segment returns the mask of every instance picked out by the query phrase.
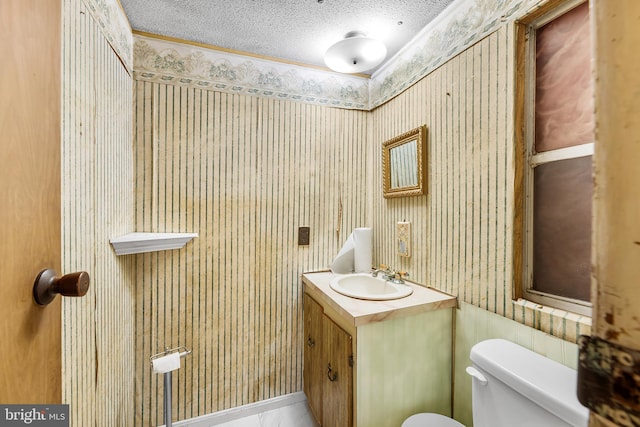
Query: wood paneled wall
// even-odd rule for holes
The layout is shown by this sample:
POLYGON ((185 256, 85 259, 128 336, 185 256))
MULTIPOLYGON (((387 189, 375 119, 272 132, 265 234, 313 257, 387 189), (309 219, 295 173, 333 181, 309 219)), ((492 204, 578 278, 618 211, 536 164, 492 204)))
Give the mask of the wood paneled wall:
MULTIPOLYGON (((511 26, 505 26, 451 60, 399 96, 373 112, 371 144, 380 144, 396 135, 423 124, 427 126, 428 175, 427 196, 384 200, 379 192, 374 192, 377 203, 374 225, 377 231, 379 260, 410 272, 414 280, 456 295, 462 300, 494 312, 509 315, 511 309, 513 192, 514 169, 513 128, 513 39, 511 26), (412 222, 413 256, 407 259, 397 257, 395 250, 395 225, 399 220, 412 222)), ((380 163, 380 150, 375 150, 376 163, 380 163)), ((374 178, 381 183, 381 176, 374 178)))
POLYGON ((415 280, 457 296, 460 300, 575 343, 578 334, 589 333, 590 319, 528 303, 514 304, 513 232, 515 161, 514 124, 514 80, 515 52, 513 24, 508 24, 452 59, 398 96, 374 111, 370 117, 371 129, 368 138, 373 151, 373 165, 381 164, 381 150, 377 149, 384 141, 423 124, 427 126, 428 183, 426 196, 397 199, 382 199, 380 168, 374 167, 373 185, 375 242, 377 261, 408 271, 415 280), (396 225, 399 220, 412 222, 412 258, 403 258, 396 255, 396 225))
POLYGON ((132 102, 131 80, 80 0, 65 0, 63 14, 62 229, 63 272, 86 269, 92 276, 91 288, 86 298, 63 301, 63 401, 71 404, 72 425, 131 425, 160 424, 162 384, 150 371, 148 357, 166 346, 186 345, 194 350, 174 380, 174 415, 179 420, 301 390, 301 333, 300 272, 326 268, 354 226, 374 226, 374 259, 411 272, 413 279, 453 294, 470 304, 571 341, 590 330, 578 316, 513 303, 513 179, 514 175, 513 122, 513 31, 508 25, 456 57, 372 114, 153 83, 135 82, 132 102), (429 178, 427 197, 384 200, 381 195, 380 156, 382 142, 421 124, 428 126, 429 178), (116 259, 107 240, 135 229, 143 231, 195 231, 201 235, 183 250, 116 259), (395 222, 412 221, 413 256, 406 260, 395 255, 395 222), (298 226, 311 226, 311 246, 297 247, 296 232, 298 226), (131 192, 134 167, 136 199, 131 192), (135 145, 131 153, 132 115, 135 145))
POLYGON ((84 298, 64 298, 63 303, 63 402, 70 404, 71 426, 126 426, 132 424, 134 417, 134 321, 135 293, 133 288, 135 265, 133 257, 116 257, 108 239, 133 231, 132 99, 132 80, 107 42, 101 30, 81 0, 65 0, 63 4, 62 125, 62 272, 87 271, 91 279, 89 291, 84 298))
POLYGON ((162 423, 162 377, 152 373, 148 357, 168 347, 184 345, 193 350, 173 378, 173 419, 185 419, 302 390, 302 307, 300 273, 327 268, 353 227, 369 226, 367 204, 370 187, 367 140, 367 113, 163 84, 137 81, 134 88, 136 101, 134 121, 135 156, 136 222, 138 231, 195 232, 200 235, 182 250, 146 254, 137 256, 136 425, 154 425, 162 423), (297 246, 297 227, 310 226, 310 246, 297 246))
POLYGON ((513 303, 514 127, 514 28, 509 24, 460 54, 392 100, 372 112, 357 112, 144 81, 135 82, 134 144, 135 148, 136 227, 140 231, 197 232, 200 236, 182 250, 144 255, 137 257, 136 360, 136 425, 160 424, 162 417, 162 378, 151 373, 148 357, 168 347, 184 345, 194 350, 174 379, 174 419, 185 419, 301 390, 302 372, 300 329, 301 309, 299 273, 327 268, 354 226, 374 227, 374 261, 409 271, 414 280, 458 296, 460 300, 570 341, 588 330, 576 315, 513 303), (424 123, 428 129, 428 195, 388 200, 382 197, 381 143, 424 123), (395 249, 397 221, 412 222, 412 258, 397 257, 395 249), (311 246, 299 248, 296 241, 298 226, 311 226, 311 246))
POLYGON ((93 281, 88 295, 83 299, 63 301, 63 400, 71 405, 73 425, 155 425, 162 422, 162 377, 152 374, 148 357, 168 347, 185 345, 194 351, 174 376, 174 419, 185 419, 301 390, 302 374, 300 272, 327 268, 353 227, 374 227, 374 260, 410 271, 413 279, 458 296, 463 301, 572 341, 579 330, 577 319, 552 323, 559 315, 512 304, 514 173, 513 114, 513 27, 509 24, 465 51, 392 100, 372 112, 351 111, 152 82, 132 82, 80 0, 65 0, 63 55, 63 234, 63 271, 88 270, 93 281), (422 124, 428 125, 428 196, 386 200, 382 196, 381 143, 422 124), (132 231, 189 231, 200 235, 182 250, 115 258, 107 239, 132 231), (395 222, 412 222, 412 257, 406 260, 395 255, 395 222), (311 245, 297 246, 297 227, 311 226, 311 245))

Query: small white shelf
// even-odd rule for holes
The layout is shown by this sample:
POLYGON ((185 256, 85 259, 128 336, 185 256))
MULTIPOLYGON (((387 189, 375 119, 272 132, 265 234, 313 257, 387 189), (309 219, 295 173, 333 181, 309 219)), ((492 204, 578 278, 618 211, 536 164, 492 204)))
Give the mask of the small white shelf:
POLYGON ((187 242, 198 236, 197 233, 151 233, 135 232, 111 239, 110 241, 117 255, 123 255, 159 251, 178 249, 184 247, 187 242))

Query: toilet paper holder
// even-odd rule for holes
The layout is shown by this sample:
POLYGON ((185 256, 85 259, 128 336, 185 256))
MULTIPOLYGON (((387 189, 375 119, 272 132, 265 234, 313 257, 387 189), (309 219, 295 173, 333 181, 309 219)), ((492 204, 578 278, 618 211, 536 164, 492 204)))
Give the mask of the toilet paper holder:
POLYGON ((160 357, 161 357, 177 352, 179 352, 181 358, 183 358, 192 353, 190 352, 193 352, 186 347, 184 346, 180 346, 175 348, 171 349, 168 347, 166 347, 165 351, 158 353, 154 355, 150 356, 150 362, 160 357))
MULTIPOLYGON (((164 409, 164 427, 172 427, 172 372, 164 372, 164 379, 163 403, 164 409)), ((165 351, 150 356, 150 361, 153 366, 153 361, 158 358, 166 356, 178 352, 181 359, 192 353, 191 351, 184 346, 180 346, 172 349, 166 347, 165 351)))

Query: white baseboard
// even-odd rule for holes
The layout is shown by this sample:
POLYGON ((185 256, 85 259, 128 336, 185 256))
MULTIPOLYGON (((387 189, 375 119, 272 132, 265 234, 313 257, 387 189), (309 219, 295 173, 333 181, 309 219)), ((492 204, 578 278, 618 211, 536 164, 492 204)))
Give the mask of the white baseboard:
POLYGON ((293 393, 229 409, 193 418, 172 423, 176 427, 209 427, 213 425, 219 424, 262 413, 271 410, 298 403, 307 399, 302 391, 293 393))

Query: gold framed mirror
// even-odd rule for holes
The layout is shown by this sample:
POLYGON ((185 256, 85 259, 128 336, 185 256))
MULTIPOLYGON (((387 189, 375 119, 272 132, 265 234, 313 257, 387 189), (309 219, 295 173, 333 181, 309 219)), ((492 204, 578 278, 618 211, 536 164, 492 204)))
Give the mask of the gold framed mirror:
POLYGON ((391 198, 425 195, 427 180, 426 173, 427 169, 426 148, 426 126, 423 125, 383 143, 383 194, 385 198, 391 198))

